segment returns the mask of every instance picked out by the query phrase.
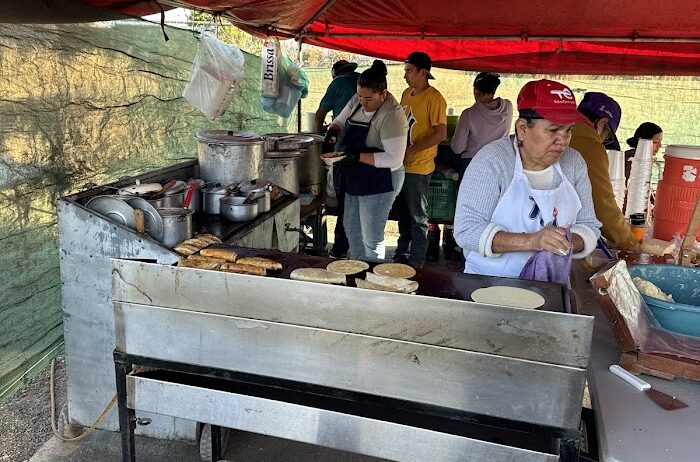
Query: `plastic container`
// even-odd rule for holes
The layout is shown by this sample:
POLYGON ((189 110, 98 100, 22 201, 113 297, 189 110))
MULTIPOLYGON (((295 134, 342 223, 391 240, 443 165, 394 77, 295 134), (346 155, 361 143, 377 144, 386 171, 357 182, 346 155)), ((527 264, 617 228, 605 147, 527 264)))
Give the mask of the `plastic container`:
MULTIPOLYGON (((686 231, 695 202, 700 194, 700 146, 691 146, 669 145, 665 151, 665 163, 662 178, 658 185, 654 208, 654 226, 653 237, 665 240, 672 240, 675 234, 683 235, 686 231)), ((696 240, 700 240, 700 230, 696 236, 696 240)))
POLYGON ((671 295, 676 303, 670 302, 642 295, 652 313, 661 326, 669 330, 686 335, 700 337, 700 268, 687 267, 670 265, 638 265, 628 267, 629 274, 633 277, 639 277, 655 284, 665 293, 671 295))
POLYGON ((638 242, 642 242, 644 238, 646 230, 646 221, 644 213, 636 213, 631 215, 630 216, 630 225, 632 233, 637 238, 638 242))
POLYGON ((440 171, 435 171, 432 176, 429 184, 428 199, 428 217, 432 220, 439 220, 452 221, 454 217, 457 195, 457 182, 447 179, 440 171))

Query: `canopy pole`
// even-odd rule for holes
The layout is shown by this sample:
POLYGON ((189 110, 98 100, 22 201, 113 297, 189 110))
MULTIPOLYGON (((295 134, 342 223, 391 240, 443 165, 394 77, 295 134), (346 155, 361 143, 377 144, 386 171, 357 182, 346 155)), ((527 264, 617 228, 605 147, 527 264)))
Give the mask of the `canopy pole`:
POLYGON ((328 0, 302 27, 299 31, 299 34, 304 34, 309 27, 324 13, 334 4, 336 0, 328 0))
MULTIPOLYGON (((302 130, 302 99, 300 98, 297 103, 297 131, 299 134, 302 130)), ((299 36, 297 40, 298 42, 297 58, 297 62, 301 65, 302 48, 303 42, 303 37, 299 36)))

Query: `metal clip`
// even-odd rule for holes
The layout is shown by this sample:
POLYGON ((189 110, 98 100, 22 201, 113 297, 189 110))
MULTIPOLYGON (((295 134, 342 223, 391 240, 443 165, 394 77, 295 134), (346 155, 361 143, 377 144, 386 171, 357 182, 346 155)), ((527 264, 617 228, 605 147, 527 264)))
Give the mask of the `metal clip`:
POLYGON ((143 417, 139 417, 135 418, 136 425, 146 426, 152 423, 152 419, 143 417))

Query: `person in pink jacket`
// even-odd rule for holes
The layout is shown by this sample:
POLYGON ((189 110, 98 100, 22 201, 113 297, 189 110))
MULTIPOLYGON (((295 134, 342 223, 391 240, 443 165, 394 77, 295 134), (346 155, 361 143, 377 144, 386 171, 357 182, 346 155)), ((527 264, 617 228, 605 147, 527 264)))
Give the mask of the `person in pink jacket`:
POLYGON ((484 146, 492 141, 506 137, 509 133, 512 125, 513 111, 512 103, 508 100, 495 96, 496 90, 500 84, 500 75, 488 72, 480 72, 473 81, 475 104, 461 112, 451 143, 452 152, 461 155, 461 163, 460 180, 467 166, 476 153, 484 146))

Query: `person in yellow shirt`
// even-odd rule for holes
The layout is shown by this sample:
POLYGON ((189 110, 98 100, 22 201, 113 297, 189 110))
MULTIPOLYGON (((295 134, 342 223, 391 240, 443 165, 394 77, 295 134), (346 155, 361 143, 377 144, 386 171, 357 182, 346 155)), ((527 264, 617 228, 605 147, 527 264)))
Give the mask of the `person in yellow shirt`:
POLYGON ((393 261, 407 263, 421 268, 425 261, 427 246, 428 215, 427 211, 428 203, 427 198, 430 179, 435 167, 434 160, 437 154, 437 145, 447 137, 446 115, 446 101, 439 91, 430 85, 429 80, 434 78, 430 72, 432 63, 430 57, 425 53, 417 51, 409 54, 404 65, 404 77, 409 87, 402 93, 401 104, 405 110, 409 126, 407 146, 404 162, 406 175, 402 190, 396 200, 395 209, 399 217, 399 238, 393 261))
POLYGON ((578 106, 578 111, 586 116, 590 122, 578 122, 573 127, 570 147, 579 152, 586 162, 591 183, 593 200, 596 216, 602 223, 601 234, 619 249, 637 249, 639 244, 622 212, 616 203, 608 171, 609 160, 606 150, 606 144, 610 149, 619 150, 620 148, 615 134, 621 119, 621 110, 619 104, 613 99, 603 93, 595 92, 587 92, 578 106))

